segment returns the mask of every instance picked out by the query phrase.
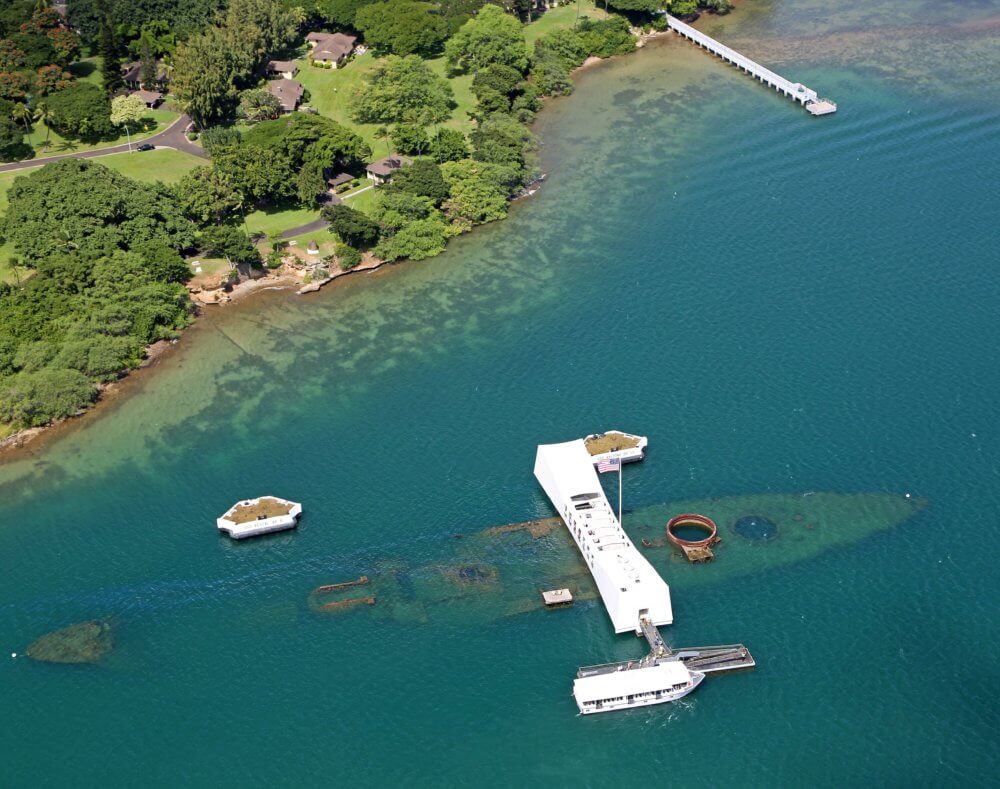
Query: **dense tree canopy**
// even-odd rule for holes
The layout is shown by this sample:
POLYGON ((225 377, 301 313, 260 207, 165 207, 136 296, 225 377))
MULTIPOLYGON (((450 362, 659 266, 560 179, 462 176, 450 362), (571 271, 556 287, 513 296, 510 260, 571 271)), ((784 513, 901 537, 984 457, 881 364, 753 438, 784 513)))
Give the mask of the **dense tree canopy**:
POLYGON ((454 72, 474 72, 493 64, 506 65, 524 74, 529 62, 529 54, 521 23, 516 18, 505 13, 497 6, 485 5, 475 17, 466 22, 446 44, 445 53, 449 68, 454 72))
POLYGON ((39 425, 73 414, 95 399, 94 383, 111 380, 140 361, 145 345, 168 336, 188 322, 192 306, 182 283, 190 273, 177 251, 193 243, 193 226, 178 213, 165 189, 134 182, 100 165, 80 160, 63 160, 14 180, 2 229, 23 258, 35 268, 36 274, 19 287, 0 287, 0 422, 19 428, 39 425))
POLYGON ((380 232, 378 224, 365 214, 342 204, 325 207, 322 212, 323 218, 330 222, 330 229, 340 237, 344 242, 353 247, 363 249, 372 246, 378 239, 380 232))
POLYGON ((192 37, 176 51, 172 76, 172 90, 185 111, 200 124, 205 125, 231 118, 238 103, 240 89, 248 86, 264 61, 293 42, 297 36, 302 14, 300 8, 287 8, 277 0, 229 0, 225 14, 218 22, 192 37))
POLYGON ((365 76, 366 83, 352 96, 351 105, 352 119, 364 123, 396 123, 410 121, 416 116, 424 123, 440 123, 448 118, 454 105, 452 89, 446 80, 437 76, 423 60, 416 55, 404 56, 391 56, 365 76))
POLYGON ((46 123, 65 137, 90 140, 113 139, 118 133, 110 120, 111 105, 107 94, 96 85, 80 82, 47 97, 45 104, 51 114, 46 123))
POLYGON ((9 205, 2 225, 4 234, 28 263, 39 261, 61 250, 75 250, 88 260, 112 253, 115 249, 130 250, 145 242, 158 240, 175 250, 191 247, 193 240, 193 229, 177 207, 169 190, 164 186, 137 183, 101 165, 85 160, 68 159, 56 162, 15 180, 8 194, 9 205))
POLYGON ((427 57, 438 55, 449 32, 447 23, 432 4, 407 0, 388 0, 363 7, 356 14, 354 26, 363 33, 366 42, 380 51, 400 55, 418 54, 427 57))

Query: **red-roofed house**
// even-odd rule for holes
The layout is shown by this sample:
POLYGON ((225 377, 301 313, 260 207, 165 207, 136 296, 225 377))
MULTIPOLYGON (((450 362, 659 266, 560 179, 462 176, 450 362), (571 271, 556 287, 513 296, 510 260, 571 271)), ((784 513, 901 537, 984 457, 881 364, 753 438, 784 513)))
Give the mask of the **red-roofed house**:
POLYGON ((354 50, 357 38, 341 33, 329 33, 311 32, 305 37, 311 48, 310 57, 315 62, 330 63, 339 68, 354 50))

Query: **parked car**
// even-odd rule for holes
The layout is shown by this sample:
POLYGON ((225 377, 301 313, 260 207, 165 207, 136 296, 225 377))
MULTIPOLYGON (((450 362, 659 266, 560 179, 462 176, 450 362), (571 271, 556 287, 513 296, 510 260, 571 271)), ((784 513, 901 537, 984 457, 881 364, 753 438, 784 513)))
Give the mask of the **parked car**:
POLYGON ((143 143, 137 147, 137 151, 143 152, 144 151, 150 151, 155 149, 154 145, 150 143, 143 143))

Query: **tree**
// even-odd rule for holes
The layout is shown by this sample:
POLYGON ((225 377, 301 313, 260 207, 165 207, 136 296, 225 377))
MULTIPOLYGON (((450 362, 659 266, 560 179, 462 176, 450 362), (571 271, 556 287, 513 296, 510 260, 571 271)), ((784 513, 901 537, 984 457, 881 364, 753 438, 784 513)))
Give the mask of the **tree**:
POLYGON ((69 73, 63 70, 61 66, 50 64, 37 70, 35 78, 35 91, 37 95, 44 96, 68 88, 73 84, 74 80, 73 76, 69 73))
POLYGON ((507 214, 508 198, 519 184, 517 171, 513 168, 466 159, 461 161, 444 163, 441 167, 443 175, 450 188, 450 197, 443 205, 444 213, 458 229, 467 230, 476 225, 504 218, 507 214))
POLYGON ((321 213, 323 218, 330 223, 330 230, 338 235, 342 241, 353 247, 361 249, 370 247, 378 240, 380 232, 378 224, 365 214, 342 204, 325 207, 321 213))
POLYGON ((153 46, 153 42, 150 36, 144 32, 140 38, 140 83, 143 88, 150 89, 156 85, 157 79, 157 64, 153 46))
POLYGON ((33 119, 44 124, 46 128, 46 135, 44 143, 47 145, 50 137, 51 125, 54 116, 46 101, 39 101, 35 106, 33 113, 33 119))
POLYGON ((202 232, 201 244, 207 254, 225 257, 232 267, 239 265, 259 265, 261 261, 260 254, 245 232, 230 225, 223 225, 208 227, 202 232))
POLYGON ((420 260, 440 254, 444 250, 447 243, 448 233, 446 225, 437 218, 430 218, 418 220, 406 225, 393 235, 383 239, 375 250, 375 254, 382 259, 390 261, 402 258, 420 260))
POLYGON ((468 156, 468 148, 465 137, 460 131, 447 128, 439 128, 430 143, 429 152, 437 163, 460 160, 468 156))
POLYGON ((55 63, 62 66, 70 65, 80 54, 80 41, 75 32, 63 26, 50 29, 46 34, 50 44, 57 55, 55 63))
POLYGON ((449 68, 453 73, 464 72, 473 72, 492 64, 506 65, 523 74, 528 67, 529 54, 521 23, 516 18, 504 13, 500 8, 492 5, 485 5, 477 16, 467 21, 445 45, 445 54, 449 68))
POLYGON ((440 205, 450 194, 449 185, 445 180, 440 166, 430 159, 426 158, 417 158, 410 167, 401 168, 395 175, 391 184, 388 188, 388 192, 400 191, 430 198, 434 206, 440 205))
POLYGON ((19 427, 32 427, 44 425, 53 420, 71 416, 96 399, 96 389, 86 376, 78 371, 66 369, 43 369, 33 373, 22 373, 11 378, 0 389, 0 421, 19 427))
MULTIPOLYGON (((608 3, 617 10, 625 11, 654 12, 662 9, 664 5, 664 0, 607 0, 608 3)), ((672 12, 675 9, 671 8, 672 12)))
POLYGON ((29 124, 33 116, 31 109, 24 103, 14 103, 10 109, 11 116, 15 121, 19 121, 23 124, 26 134, 30 132, 29 124))
POLYGON ((202 129, 200 136, 200 141, 205 150, 214 156, 218 150, 228 146, 238 144, 242 140, 242 136, 239 130, 233 127, 217 126, 202 129))
POLYGON ((125 127, 127 134, 130 126, 135 126, 146 115, 147 109, 145 102, 137 96, 118 96, 111 100, 110 120, 113 125, 125 127))
POLYGON ((398 124, 392 129, 391 136, 395 150, 400 153, 411 155, 419 155, 426 151, 431 143, 426 128, 417 124, 398 124))
POLYGON ((362 262, 362 255, 360 251, 344 243, 338 243, 335 248, 335 255, 338 261, 338 264, 341 269, 346 271, 354 268, 362 262))
POLYGON ((414 221, 427 218, 433 215, 441 218, 440 212, 436 211, 433 202, 430 198, 403 191, 382 190, 378 193, 372 216, 376 219, 386 235, 399 230, 414 221))
POLYGON ((23 156, 23 141, 24 134, 12 114, 2 114, 0 118, 0 161, 12 161, 23 156))
POLYGON ((236 192, 255 202, 276 201, 289 197, 293 193, 294 181, 294 172, 287 157, 280 152, 257 145, 247 143, 223 149, 214 159, 214 167, 220 179, 236 192))
POLYGON ((277 97, 266 88, 252 88, 240 93, 239 109, 238 113, 240 117, 252 122, 256 122, 278 118, 283 112, 281 103, 277 97))
POLYGON ((513 166, 519 169, 525 169, 527 156, 534 146, 534 137, 528 129, 510 116, 502 113, 495 113, 482 121, 470 135, 473 148, 473 158, 480 161, 513 166))
POLYGON ((201 225, 217 224, 234 215, 243 205, 244 197, 212 167, 204 166, 195 168, 183 176, 175 188, 175 195, 179 206, 184 215, 201 225))
POLYGON ((66 159, 49 164, 15 180, 8 193, 9 204, 4 219, 4 234, 29 265, 70 246, 90 261, 118 250, 127 250, 149 241, 160 241, 177 251, 190 247, 193 242, 193 227, 176 206, 172 193, 163 184, 144 184, 133 181, 95 162, 77 159, 66 159))
POLYGON ((93 84, 78 82, 63 90, 48 96, 46 100, 52 120, 45 122, 65 137, 93 140, 114 138, 115 132, 110 120, 111 106, 108 96, 99 88, 93 84))
POLYGON ((401 123, 417 112, 428 123, 440 123, 450 117, 453 101, 452 89, 446 80, 438 76, 416 55, 402 57, 392 55, 365 76, 366 84, 358 88, 351 100, 350 109, 353 120, 364 123, 401 123))
POLYGON ((237 79, 240 75, 226 46, 226 36, 217 28, 209 28, 203 33, 193 37, 177 48, 171 80, 171 88, 183 110, 201 126, 230 119, 238 102, 237 79))
POLYGON ((355 18, 359 10, 376 0, 317 0, 316 7, 317 13, 330 24, 338 28, 355 29, 355 18))
POLYGON ((106 16, 101 19, 99 35, 98 48, 101 59, 101 66, 102 84, 105 90, 109 95, 118 91, 123 85, 117 42, 112 25, 106 16))
POLYGON ((436 7, 428 3, 405 0, 388 0, 365 6, 357 12, 354 26, 363 33, 366 42, 377 49, 388 53, 400 55, 420 54, 425 57, 431 57, 439 53, 449 31, 446 21, 437 13, 436 7))

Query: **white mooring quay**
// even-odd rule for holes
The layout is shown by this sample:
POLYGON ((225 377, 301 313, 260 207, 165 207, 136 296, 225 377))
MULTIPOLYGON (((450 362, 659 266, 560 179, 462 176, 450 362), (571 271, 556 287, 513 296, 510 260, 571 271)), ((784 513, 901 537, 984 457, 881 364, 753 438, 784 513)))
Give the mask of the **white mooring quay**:
POLYGON ((673 618, 669 587, 626 534, 607 499, 583 439, 559 444, 539 445, 533 472, 570 532, 592 574, 616 633, 634 632, 645 637, 651 649, 648 655, 640 659, 580 668, 572 690, 582 715, 676 701, 693 691, 708 674, 752 668, 756 663, 743 644, 671 650, 662 639, 656 626, 672 624, 673 618))
POLYGON ((800 103, 814 116, 826 115, 836 112, 838 106, 828 99, 821 99, 815 91, 799 83, 794 83, 788 80, 729 47, 670 15, 665 14, 668 25, 674 31, 716 55, 725 61, 745 71, 768 86, 800 103))

